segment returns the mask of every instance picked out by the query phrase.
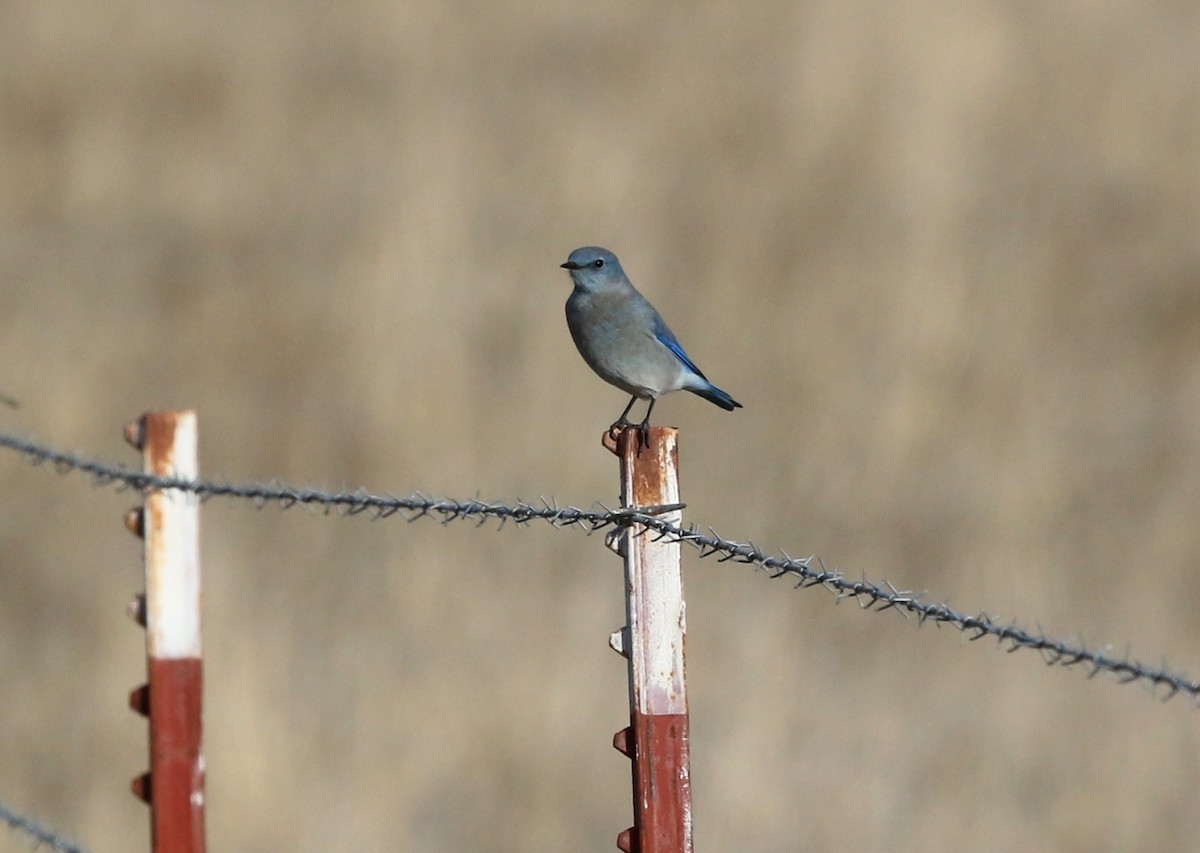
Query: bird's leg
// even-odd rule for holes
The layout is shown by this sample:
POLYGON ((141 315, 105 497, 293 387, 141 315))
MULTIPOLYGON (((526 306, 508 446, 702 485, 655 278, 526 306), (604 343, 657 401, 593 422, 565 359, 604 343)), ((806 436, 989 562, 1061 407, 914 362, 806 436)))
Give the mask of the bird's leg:
POLYGON ((637 396, 631 396, 631 400, 617 420, 609 426, 608 433, 615 442, 618 431, 634 425, 628 419, 628 415, 637 400, 637 396))
POLYGON ((650 415, 657 399, 651 397, 646 414, 642 421, 637 425, 640 448, 646 448, 649 444, 649 438, 648 434, 650 415))
POLYGON ((608 433, 615 437, 616 432, 621 429, 633 425, 627 418, 629 413, 638 398, 631 395, 631 400, 617 420, 609 428, 608 433))

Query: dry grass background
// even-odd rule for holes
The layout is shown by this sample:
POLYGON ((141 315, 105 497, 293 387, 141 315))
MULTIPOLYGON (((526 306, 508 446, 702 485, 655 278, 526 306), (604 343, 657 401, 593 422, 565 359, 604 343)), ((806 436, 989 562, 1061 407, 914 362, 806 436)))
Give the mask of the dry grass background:
MULTIPOLYGON (((662 403, 659 422, 679 424, 687 518, 975 608, 1192 666, 1200 656, 1200 70, 1200 8, 1193 3, 872 2, 577 4, 47 2, 0 5, 0 388, 22 400, 4 426, 129 462, 119 428, 144 409, 198 409, 206 474, 465 496, 615 500, 616 466, 597 439, 625 401, 578 360, 561 317, 569 280, 556 265, 580 243, 611 246, 712 378, 747 405, 731 416, 689 396, 662 403)), ((210 845, 213 850, 608 850, 630 819, 628 765, 608 744, 625 715, 624 665, 605 645, 622 618, 619 565, 598 540, 567 532, 372 523, 212 502, 204 510, 210 845)), ((696 833, 702 850, 1174 850, 1193 844, 1200 775, 1196 710, 988 648, 781 586, 743 568, 687 559, 696 833)), ((0 796, 102 851, 145 850, 147 813, 126 786, 145 766, 145 727, 124 702, 143 674, 141 636, 122 613, 140 578, 139 545, 119 523, 130 498, 28 468, 11 455, 0 464, 0 796)))

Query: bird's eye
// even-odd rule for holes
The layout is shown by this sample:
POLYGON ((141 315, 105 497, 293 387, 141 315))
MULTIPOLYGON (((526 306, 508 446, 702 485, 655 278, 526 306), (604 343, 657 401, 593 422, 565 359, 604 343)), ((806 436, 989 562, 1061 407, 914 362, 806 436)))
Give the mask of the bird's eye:
POLYGON ((592 266, 597 269, 603 268, 604 264, 603 259, 597 259, 592 262, 592 266))

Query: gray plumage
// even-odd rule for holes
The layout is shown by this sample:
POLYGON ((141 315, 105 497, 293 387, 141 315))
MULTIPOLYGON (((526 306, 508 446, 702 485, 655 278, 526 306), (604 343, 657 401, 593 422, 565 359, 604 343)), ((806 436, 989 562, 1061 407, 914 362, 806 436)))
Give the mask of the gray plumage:
POLYGON ((630 403, 611 429, 630 426, 627 416, 637 398, 650 400, 645 419, 638 425, 644 431, 656 400, 665 394, 680 390, 690 391, 729 411, 742 407, 729 394, 712 384, 690 358, 656 310, 633 286, 613 253, 597 246, 575 249, 561 266, 570 272, 574 288, 566 304, 567 323, 576 346, 586 362, 601 378, 631 395, 630 403))

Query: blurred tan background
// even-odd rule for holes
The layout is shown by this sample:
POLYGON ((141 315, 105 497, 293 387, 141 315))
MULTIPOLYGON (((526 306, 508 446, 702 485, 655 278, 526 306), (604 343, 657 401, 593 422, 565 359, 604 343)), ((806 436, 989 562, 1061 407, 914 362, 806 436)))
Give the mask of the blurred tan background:
MULTIPOLYGON (((1200 7, 1193 3, 872 2, 579 4, 53 2, 0 4, 0 389, 22 401, 0 425, 105 458, 135 463, 119 430, 143 410, 187 406, 200 412, 202 471, 211 476, 409 493, 616 502, 616 463, 597 443, 626 398, 594 377, 574 352, 561 311, 570 286, 558 264, 581 243, 612 247, 712 379, 747 406, 731 416, 687 394, 661 403, 656 422, 679 425, 686 519, 719 529, 988 613, 1197 672, 1200 645, 1200 7)), ((620 563, 594 538, 568 531, 375 522, 212 501, 203 516, 210 849, 224 851, 608 851, 631 817, 628 764, 609 744, 626 719, 624 663, 605 644, 622 619, 620 563)), ((1200 800, 1199 715, 1186 699, 1160 705, 1145 693, 911 623, 686 553, 696 837, 700 850, 1173 850, 1191 847, 1200 800)), ((139 544, 120 525, 132 497, 33 468, 6 452, 0 462, 0 798, 101 851, 146 850, 147 811, 127 790, 146 764, 145 725, 125 705, 144 672, 142 636, 122 611, 141 581, 139 544)), ((0 832, 0 850, 27 850, 24 838, 0 832)))

